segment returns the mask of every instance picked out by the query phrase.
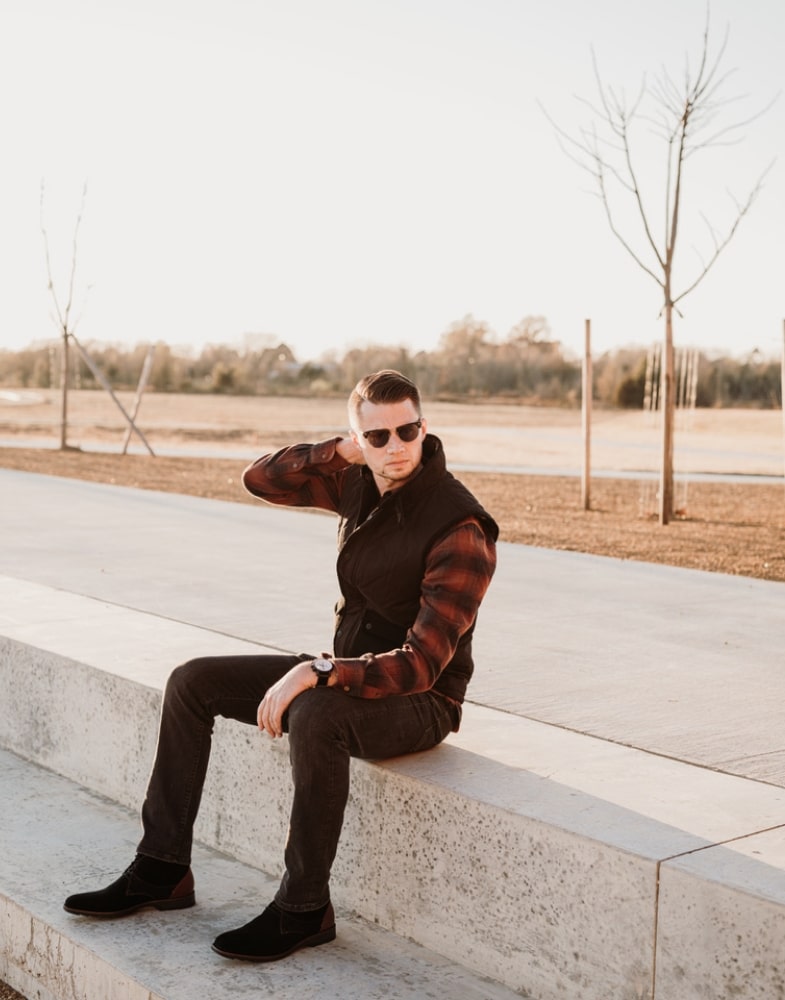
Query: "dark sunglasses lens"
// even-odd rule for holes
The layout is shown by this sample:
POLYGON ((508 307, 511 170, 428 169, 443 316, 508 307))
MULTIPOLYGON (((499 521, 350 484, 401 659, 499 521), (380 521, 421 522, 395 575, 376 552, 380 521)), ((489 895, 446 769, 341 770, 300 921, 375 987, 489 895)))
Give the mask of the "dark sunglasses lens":
POLYGON ((396 430, 398 436, 403 442, 408 443, 414 441, 418 434, 420 427, 420 421, 406 424, 399 427, 396 430))
POLYGON ((383 429, 364 432, 364 436, 374 448, 380 448, 385 446, 389 440, 391 431, 384 429, 383 429))

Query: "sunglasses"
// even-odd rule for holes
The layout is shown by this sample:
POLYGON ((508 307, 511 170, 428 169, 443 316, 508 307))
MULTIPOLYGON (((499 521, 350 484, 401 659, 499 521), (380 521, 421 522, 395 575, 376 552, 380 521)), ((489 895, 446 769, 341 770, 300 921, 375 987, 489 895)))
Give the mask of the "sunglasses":
MULTIPOLYGON (((422 417, 416 421, 404 424, 394 429, 394 433, 402 442, 407 443, 414 441, 417 437, 422 424, 422 417)), ((393 432, 389 429, 376 429, 362 432, 362 436, 375 448, 381 448, 386 446, 393 432)))

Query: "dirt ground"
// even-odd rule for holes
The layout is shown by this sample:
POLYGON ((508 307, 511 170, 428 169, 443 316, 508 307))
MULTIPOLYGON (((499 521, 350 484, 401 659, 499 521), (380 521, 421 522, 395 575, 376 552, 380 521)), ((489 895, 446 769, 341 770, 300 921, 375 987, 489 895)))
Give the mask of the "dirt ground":
MULTIPOLYGON (((754 475, 782 476, 782 417, 778 411, 697 411, 688 426, 677 427, 677 471, 685 473, 675 489, 679 516, 666 528, 656 523, 656 481, 645 473, 656 467, 657 438, 647 414, 598 414, 592 439, 593 467, 620 473, 592 477, 590 510, 582 510, 580 477, 557 474, 558 470, 581 468, 580 413, 503 405, 437 404, 426 409, 433 428, 442 436, 452 467, 499 522, 503 541, 735 574, 785 582, 785 481, 758 482, 754 475), (700 472, 748 473, 741 482, 701 481, 700 472), (481 467, 490 471, 465 471, 455 463, 481 467)), ((250 456, 295 440, 313 440, 345 432, 344 401, 161 396, 145 397, 144 433, 157 454, 121 454, 125 422, 105 393, 72 393, 69 441, 82 450, 57 451, 52 447, 59 414, 55 399, 36 396, 25 405, 0 406, 0 439, 15 446, 0 448, 0 467, 241 502, 255 502, 243 492, 239 477, 250 456), (184 454, 162 454, 167 448, 184 454)))

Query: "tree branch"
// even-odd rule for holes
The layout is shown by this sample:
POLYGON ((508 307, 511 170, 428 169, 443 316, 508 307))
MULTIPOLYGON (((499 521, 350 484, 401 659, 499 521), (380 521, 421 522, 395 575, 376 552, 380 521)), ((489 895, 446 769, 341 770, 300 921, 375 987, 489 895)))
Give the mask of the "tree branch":
MULTIPOLYGON (((43 239, 48 288, 54 303, 56 317, 55 322, 58 327, 66 337, 73 333, 69 323, 73 302, 78 251, 78 237, 85 206, 87 190, 87 181, 83 186, 80 206, 75 225, 72 240, 72 253, 67 302, 63 310, 60 305, 52 273, 49 246, 48 233, 44 223, 44 202, 45 184, 42 178, 40 189, 39 214, 41 234, 43 239)), ((84 297, 86 298, 91 286, 89 285, 84 297)))
POLYGON ((706 276, 717 260, 722 252, 728 245, 732 239, 741 221, 746 215, 762 189, 764 180, 774 166, 773 160, 761 175, 749 194, 746 201, 742 204, 736 202, 738 211, 735 219, 723 240, 718 241, 716 233, 712 228, 712 235, 715 246, 714 252, 697 278, 683 291, 672 299, 673 304, 677 303, 697 287, 706 276))
POLYGON ((657 282, 670 306, 690 292, 703 279, 732 238, 758 194, 770 166, 755 185, 744 205, 737 204, 737 217, 723 240, 709 227, 713 250, 697 279, 675 298, 671 297, 671 282, 678 239, 683 222, 682 201, 685 163, 694 152, 740 141, 739 131, 765 114, 779 98, 779 94, 762 109, 744 118, 724 125, 716 122, 720 113, 741 99, 738 95, 721 99, 722 90, 735 71, 721 71, 728 44, 729 28, 714 53, 710 43, 710 13, 708 5, 697 63, 693 69, 686 54, 680 83, 663 67, 649 86, 645 77, 632 105, 628 105, 624 93, 603 83, 595 50, 591 50, 592 70, 596 86, 595 98, 575 97, 591 113, 592 128, 581 128, 576 138, 559 126, 540 103, 540 108, 553 127, 562 152, 592 177, 612 233, 640 268, 657 282), (648 124, 653 134, 666 142, 664 185, 664 239, 655 239, 633 149, 633 128, 637 121, 648 124), (649 266, 617 224, 611 196, 614 191, 612 182, 633 199, 642 233, 657 263, 649 266), (646 97, 655 105, 651 114, 643 107, 646 97))
POLYGON ((52 275, 49 248, 48 234, 44 224, 44 215, 43 211, 45 186, 42 178, 40 189, 39 214, 41 232, 44 244, 44 250, 48 284, 47 288, 51 295, 54 303, 56 317, 55 321, 59 328, 64 329, 66 328, 58 300, 52 275))
POLYGON ((85 181, 83 187, 79 211, 76 220, 72 242, 72 255, 71 270, 68 291, 68 299, 64 315, 67 328, 73 301, 73 296, 77 261, 78 235, 81 224, 87 192, 87 182, 85 181))

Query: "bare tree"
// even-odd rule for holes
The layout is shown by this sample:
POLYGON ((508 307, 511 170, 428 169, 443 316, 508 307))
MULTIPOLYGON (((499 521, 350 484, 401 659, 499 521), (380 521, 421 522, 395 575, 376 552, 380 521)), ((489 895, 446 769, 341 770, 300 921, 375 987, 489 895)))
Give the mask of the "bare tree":
POLYGON ((723 96, 730 73, 721 69, 727 46, 728 30, 715 55, 711 54, 708 10, 700 54, 694 70, 686 59, 682 76, 676 80, 663 68, 650 85, 645 78, 633 103, 602 81, 593 52, 592 59, 599 103, 582 100, 591 113, 591 121, 575 138, 551 121, 568 156, 590 173, 612 232, 635 262, 656 282, 661 291, 665 330, 662 397, 663 427, 659 506, 659 522, 666 525, 673 516, 673 442, 675 407, 673 313, 678 303, 704 279, 734 235, 760 191, 771 165, 762 173, 743 202, 734 198, 733 218, 722 234, 702 215, 708 234, 709 251, 699 255, 699 264, 692 276, 687 278, 679 289, 674 288, 674 266, 682 216, 685 172, 692 157, 699 152, 732 144, 740 140, 740 130, 766 111, 768 106, 747 118, 724 123, 720 117, 737 98, 723 96), (653 138, 663 144, 664 171, 659 193, 663 224, 659 238, 644 183, 639 139, 635 127, 644 122, 653 138), (638 228, 629 235, 619 226, 616 208, 619 200, 632 205, 638 228))
POLYGON ((48 236, 44 221, 44 184, 42 180, 40 198, 40 225, 44 246, 48 285, 54 307, 53 319, 60 333, 61 339, 61 401, 60 450, 67 450, 67 414, 68 410, 67 401, 69 370, 69 343, 74 334, 78 319, 72 323, 71 315, 74 302, 74 291, 77 259, 78 237, 85 205, 87 186, 86 181, 83 187, 81 200, 73 234, 71 264, 65 304, 61 307, 61 301, 58 296, 52 274, 48 236))

